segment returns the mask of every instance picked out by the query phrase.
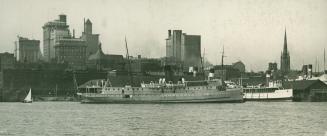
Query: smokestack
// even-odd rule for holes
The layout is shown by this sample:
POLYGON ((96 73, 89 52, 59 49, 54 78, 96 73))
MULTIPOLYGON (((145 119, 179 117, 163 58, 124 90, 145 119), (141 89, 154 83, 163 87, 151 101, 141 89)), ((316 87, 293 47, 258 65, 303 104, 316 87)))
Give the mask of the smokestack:
POLYGON ((62 14, 58 16, 60 17, 59 18, 60 22, 62 22, 66 23, 66 15, 62 14))
POLYGON ((73 29, 73 38, 75 38, 75 29, 73 29))
POLYGON ((209 71, 208 78, 208 80, 210 80, 214 78, 214 69, 212 67, 209 71))
POLYGON ((266 73, 266 86, 268 86, 269 88, 269 84, 271 75, 271 71, 269 69, 266 73))
POLYGON ((83 31, 85 34, 85 17, 83 23, 84 31, 83 31))
POLYGON ((302 70, 303 76, 306 77, 308 76, 308 65, 303 65, 302 70))
POLYGON ((168 30, 168 37, 172 36, 171 35, 171 30, 168 30))
POLYGON ((312 64, 309 64, 308 67, 308 77, 311 78, 312 76, 312 64))

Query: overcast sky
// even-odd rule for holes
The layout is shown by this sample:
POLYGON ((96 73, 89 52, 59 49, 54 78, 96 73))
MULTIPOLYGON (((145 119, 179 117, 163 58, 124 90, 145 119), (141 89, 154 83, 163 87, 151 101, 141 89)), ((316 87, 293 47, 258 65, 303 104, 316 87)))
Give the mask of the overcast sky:
POLYGON ((288 47, 290 52, 292 69, 300 69, 303 64, 311 63, 315 65, 316 57, 320 62, 320 69, 323 69, 323 51, 327 44, 327 0, 50 0, 0 0, 0 19, 1 17, 0 30, 1 34, 0 39, 0 52, 13 52, 14 48, 14 43, 17 35, 30 38, 41 40, 41 49, 43 44, 42 27, 46 22, 57 19, 59 14, 66 14, 68 23, 71 30, 75 28, 76 36, 80 36, 83 29, 83 18, 89 18, 93 24, 93 32, 99 34, 103 49, 105 53, 116 54, 125 54, 124 39, 126 34, 131 55, 135 56, 139 54, 145 57, 161 57, 165 56, 165 40, 167 37, 167 29, 179 29, 188 34, 201 35, 202 50, 205 48, 205 56, 211 63, 215 64, 220 63, 220 58, 223 44, 225 47, 225 55, 227 56, 224 61, 229 64, 239 60, 245 63, 247 71, 253 70, 258 71, 267 69, 268 62, 277 62, 280 68, 280 56, 283 46, 284 30, 287 29, 288 47))

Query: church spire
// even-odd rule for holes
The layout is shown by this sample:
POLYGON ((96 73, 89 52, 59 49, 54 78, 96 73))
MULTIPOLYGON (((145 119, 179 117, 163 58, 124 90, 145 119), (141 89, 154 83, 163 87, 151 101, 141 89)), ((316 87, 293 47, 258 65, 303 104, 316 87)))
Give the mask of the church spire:
POLYGON ((284 53, 288 53, 287 48, 287 39, 286 28, 285 28, 284 41, 284 46, 283 51, 284 53))
POLYGON ((285 27, 284 41, 284 45, 283 50, 281 56, 281 71, 283 74, 283 75, 287 74, 290 70, 290 57, 287 47, 287 38, 286 29, 285 27))

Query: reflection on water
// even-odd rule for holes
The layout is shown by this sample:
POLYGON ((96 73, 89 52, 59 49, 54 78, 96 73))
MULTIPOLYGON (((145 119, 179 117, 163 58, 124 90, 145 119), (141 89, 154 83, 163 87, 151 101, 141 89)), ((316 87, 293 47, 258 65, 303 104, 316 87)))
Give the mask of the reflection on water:
POLYGON ((58 135, 119 135, 123 136, 128 135, 182 135, 186 136, 193 135, 252 135, 250 136, 274 135, 278 136, 282 135, 305 136, 309 135, 324 136, 327 129, 327 103, 305 103, 283 102, 252 102, 229 104, 129 104, 82 104, 75 102, 35 102, 31 104, 17 103, 0 103, 0 135, 58 135))

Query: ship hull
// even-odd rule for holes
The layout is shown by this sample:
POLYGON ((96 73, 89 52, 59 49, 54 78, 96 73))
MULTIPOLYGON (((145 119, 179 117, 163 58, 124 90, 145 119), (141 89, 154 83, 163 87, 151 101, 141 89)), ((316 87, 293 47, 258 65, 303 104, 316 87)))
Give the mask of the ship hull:
POLYGON ((276 90, 273 92, 267 92, 261 91, 263 92, 258 91, 254 93, 249 92, 245 92, 244 95, 244 100, 247 101, 291 101, 293 98, 293 90, 291 89, 283 89, 281 90, 276 90))
POLYGON ((285 97, 281 98, 244 98, 244 101, 292 101, 292 98, 294 97, 285 97))
POLYGON ((241 89, 235 89, 228 91, 206 90, 199 91, 191 90, 185 91, 187 90, 181 91, 182 90, 177 91, 174 93, 170 92, 164 93, 161 92, 148 94, 143 93, 139 93, 133 92, 135 93, 115 94, 83 94, 81 95, 82 99, 81 102, 84 103, 125 103, 129 104, 148 103, 238 103, 243 102, 243 97, 241 89))
POLYGON ((152 103, 240 103, 244 102, 243 99, 231 99, 225 98, 205 99, 198 99, 180 100, 125 100, 127 99, 114 100, 110 98, 106 97, 99 98, 98 96, 97 98, 91 97, 86 97, 80 102, 83 103, 109 103, 126 104, 135 104, 152 103))

